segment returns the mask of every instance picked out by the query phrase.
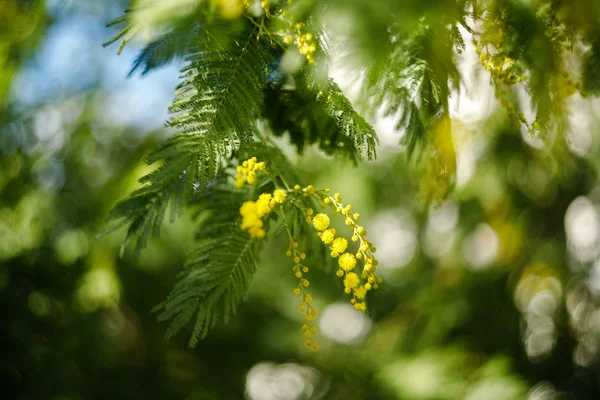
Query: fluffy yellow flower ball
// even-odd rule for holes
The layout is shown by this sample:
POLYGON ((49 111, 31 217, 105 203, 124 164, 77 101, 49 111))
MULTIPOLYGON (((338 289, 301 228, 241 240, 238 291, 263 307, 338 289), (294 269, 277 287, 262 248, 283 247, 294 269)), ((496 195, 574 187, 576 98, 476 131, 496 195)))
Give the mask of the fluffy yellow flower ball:
POLYGON ((347 248, 348 247, 348 243, 346 239, 342 237, 337 237, 333 242, 331 246, 331 251, 332 251, 339 254, 343 253, 347 248))
POLYGON ((256 213, 256 203, 253 201, 247 201, 242 204, 242 205, 240 209, 240 215, 245 216, 256 213))
POLYGON ((330 223, 330 219, 328 215, 323 213, 319 213, 313 218, 312 223, 313 221, 313 226, 319 231, 323 231, 327 229, 330 223))
POLYGON ((280 204, 284 202, 286 198, 287 195, 286 194, 283 190, 280 189, 276 189, 273 194, 273 198, 275 201, 276 202, 280 204))
POLYGON ((257 209, 257 216, 262 217, 268 213, 272 210, 271 204, 271 198, 272 198, 271 194, 266 193, 259 195, 259 198, 256 203, 257 209))
POLYGON ((340 256, 340 257, 338 261, 339 267, 345 271, 350 271, 355 268, 356 264, 356 259, 354 255, 350 253, 345 253, 340 256))
POLYGON ((354 294, 357 298, 362 299, 366 296, 367 292, 366 288, 364 286, 360 286, 362 287, 359 287, 354 290, 354 294))
POLYGON ((320 234, 321 241, 325 244, 329 244, 333 242, 335 238, 335 235, 336 231, 333 227, 324 231, 320 234))
POLYGON ((356 273, 350 272, 352 273, 348 273, 344 279, 344 285, 346 289, 352 289, 357 288, 360 282, 358 275, 356 273))

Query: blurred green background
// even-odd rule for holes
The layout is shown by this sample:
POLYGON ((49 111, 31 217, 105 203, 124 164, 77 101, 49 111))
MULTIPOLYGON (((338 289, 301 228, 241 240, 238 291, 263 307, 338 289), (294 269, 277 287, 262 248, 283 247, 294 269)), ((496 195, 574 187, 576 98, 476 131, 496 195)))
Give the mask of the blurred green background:
MULTIPOLYGON (((125 1, 0 0, 0 311, 0 383, 2 398, 37 399, 137 398, 176 399, 454 399, 600 399, 600 189, 597 179, 599 148, 596 132, 599 103, 595 100, 575 102, 573 110, 579 129, 549 152, 534 139, 524 137, 488 94, 462 99, 453 120, 458 157, 457 182, 454 192, 439 206, 423 206, 423 188, 433 185, 397 144, 400 135, 385 118, 374 121, 383 142, 378 161, 356 167, 336 161, 310 150, 300 159, 288 150, 305 182, 339 191, 361 216, 378 250, 384 284, 370 299, 370 315, 355 312, 342 296, 339 282, 331 271, 313 270, 313 296, 319 313, 318 353, 305 350, 299 327, 303 322, 291 289, 297 284, 286 263, 284 240, 272 240, 265 248, 248 297, 231 324, 218 326, 196 349, 188 349, 186 332, 168 342, 163 339, 165 324, 158 323, 150 310, 170 292, 191 242, 195 225, 190 215, 164 227, 160 240, 153 239, 138 262, 128 252, 118 255, 123 232, 96 239, 109 209, 134 188, 146 169, 141 161, 144 155, 171 132, 163 127, 180 68, 177 62, 144 76, 126 78, 137 51, 133 45, 118 56, 100 45, 114 33, 103 25, 123 12, 125 1)), ((485 77, 471 84, 486 86, 485 77)))

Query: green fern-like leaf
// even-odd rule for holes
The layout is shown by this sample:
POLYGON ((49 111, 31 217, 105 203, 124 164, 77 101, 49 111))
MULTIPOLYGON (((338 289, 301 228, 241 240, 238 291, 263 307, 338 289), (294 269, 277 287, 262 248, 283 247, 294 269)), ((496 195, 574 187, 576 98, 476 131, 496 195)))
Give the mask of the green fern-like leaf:
MULTIPOLYGON (((121 42, 118 49, 117 54, 119 54, 127 43, 135 36, 136 28, 132 25, 128 24, 118 32, 107 41, 103 43, 103 47, 106 47, 120 40, 121 42)), ((110 27, 124 23, 129 22, 130 10, 126 10, 124 15, 118 17, 106 24, 106 27, 110 27)))
POLYGON ((455 84, 454 88, 458 90, 459 74, 453 61, 453 46, 461 44, 454 27, 448 31, 432 32, 431 28, 422 22, 418 22, 411 31, 402 30, 394 31, 394 39, 390 44, 391 49, 385 60, 367 71, 366 78, 367 89, 363 92, 367 97, 365 102, 376 108, 383 106, 387 115, 400 115, 396 128, 405 132, 401 143, 407 147, 409 155, 413 154, 419 144, 425 144, 428 139, 428 134, 439 119, 448 112, 448 102, 451 90, 450 84, 455 84))
POLYGON ((221 319, 227 322, 235 313, 246 292, 255 272, 261 241, 252 238, 240 229, 239 207, 243 200, 243 194, 234 190, 225 181, 223 185, 218 185, 204 203, 209 215, 199 229, 197 237, 198 243, 195 249, 191 251, 179 280, 166 300, 154 310, 160 312, 158 319, 171 321, 166 333, 167 338, 174 336, 195 317, 194 326, 189 344, 194 347, 198 340, 206 336, 211 328, 221 319))
POLYGON ((182 83, 178 86, 175 99, 170 109, 176 116, 171 119, 169 124, 180 129, 184 134, 202 135, 208 139, 218 139, 224 149, 235 144, 239 140, 250 138, 257 131, 255 121, 258 115, 262 101, 262 90, 265 84, 265 76, 268 69, 269 54, 265 51, 262 42, 256 38, 257 31, 247 32, 242 42, 238 41, 219 47, 218 39, 207 32, 207 37, 200 39, 187 58, 188 64, 183 70, 182 83))
POLYGON ((157 39, 153 40, 140 54, 134 64, 134 70, 143 63, 146 71, 163 64, 175 57, 183 55, 182 51, 191 38, 197 33, 196 29, 203 20, 206 12, 201 1, 177 0, 172 0, 168 2, 136 2, 120 16, 107 23, 107 27, 125 25, 117 33, 102 45, 106 47, 120 41, 117 51, 119 55, 126 45, 140 32, 159 34, 157 39))
POLYGON ((191 22, 182 25, 166 33, 157 39, 151 42, 144 47, 136 58, 130 71, 129 76, 141 68, 141 74, 143 75, 156 68, 165 65, 175 59, 184 56, 187 52, 193 40, 199 34, 199 27, 197 23, 191 22))
POLYGON ((355 110, 336 84, 331 79, 322 84, 315 84, 313 79, 307 73, 294 77, 294 85, 274 85, 267 90, 265 102, 264 113, 275 135, 280 136, 287 133, 290 137, 290 141, 296 146, 299 152, 303 151, 306 145, 317 144, 326 154, 335 155, 349 159, 355 162, 365 158, 370 160, 375 158, 378 139, 374 130, 355 110))
POLYGON ((150 164, 162 161, 162 166, 139 180, 145 186, 132 194, 131 198, 119 203, 108 218, 119 222, 112 228, 125 224, 129 224, 125 245, 133 236, 137 235, 136 255, 144 248, 150 235, 158 235, 166 210, 170 208, 171 220, 181 213, 184 206, 194 199, 196 194, 203 192, 208 184, 214 180, 222 164, 243 141, 249 140, 257 131, 256 118, 261 107, 268 56, 254 31, 247 31, 243 42, 221 43, 207 30, 202 37, 197 38, 182 74, 182 82, 178 87, 171 111, 175 115, 168 123, 181 131, 149 155, 145 161, 150 164))
MULTIPOLYGON (((106 233, 126 224, 130 224, 122 247, 122 251, 133 236, 137 235, 137 240, 135 252, 136 257, 146 245, 149 237, 159 235, 166 210, 170 205, 171 220, 181 213, 184 207, 192 196, 194 192, 195 177, 199 175, 199 167, 198 158, 201 154, 189 151, 170 158, 160 167, 139 180, 145 185, 140 189, 132 193, 131 197, 117 204, 108 216, 108 220, 115 221, 114 225, 108 229, 106 233)), ((173 146, 171 140, 148 156, 147 162, 152 162, 160 152, 173 146)))
POLYGON ((236 311, 238 305, 242 300, 247 290, 256 269, 256 259, 260 244, 239 229, 239 224, 232 224, 230 233, 217 239, 201 243, 192 253, 191 257, 186 266, 186 272, 183 278, 178 282, 169 296, 156 310, 161 312, 159 320, 172 320, 166 334, 167 338, 174 336, 189 322, 196 312, 196 320, 190 341, 190 346, 195 346, 198 340, 205 337, 209 331, 222 318, 226 323, 236 311))
POLYGON ((351 142, 353 147, 358 150, 358 154, 363 157, 373 161, 376 157, 376 147, 379 143, 375 132, 369 123, 367 123, 363 117, 355 111, 352 105, 343 93, 339 87, 332 79, 328 79, 325 83, 317 86, 319 90, 316 99, 318 103, 322 106, 325 113, 335 121, 342 134, 346 136, 351 142))

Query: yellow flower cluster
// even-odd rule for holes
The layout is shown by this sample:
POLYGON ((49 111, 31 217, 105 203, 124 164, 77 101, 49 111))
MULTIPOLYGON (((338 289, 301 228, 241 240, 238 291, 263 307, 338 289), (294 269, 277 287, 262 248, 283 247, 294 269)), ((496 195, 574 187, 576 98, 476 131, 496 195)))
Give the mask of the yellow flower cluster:
POLYGON ((479 56, 480 63, 486 70, 491 72, 493 77, 508 85, 512 85, 518 82, 523 82, 526 78, 525 76, 518 73, 513 59, 500 53, 492 54, 486 51, 481 51, 477 45, 476 47, 476 51, 479 56))
POLYGON ((313 350, 317 350, 318 346, 314 341, 313 336, 317 332, 317 328, 313 326, 311 321, 317 314, 317 312, 312 305, 312 297, 307 292, 306 288, 309 288, 310 282, 306 279, 305 275, 309 270, 307 266, 303 264, 303 260, 305 260, 306 255, 298 250, 298 244, 296 241, 292 241, 286 255, 292 257, 294 262, 293 270, 299 281, 298 287, 294 289, 294 294, 298 295, 302 295, 302 301, 299 307, 300 312, 305 313, 305 322, 302 327, 303 334, 306 338, 305 345, 313 350))
POLYGON ((331 253, 329 254, 333 257, 338 257, 341 253, 343 256, 348 255, 352 255, 348 253, 344 253, 348 246, 348 241, 343 237, 339 237, 334 239, 330 247, 331 253))
POLYGON ((257 201, 247 201, 243 203, 240 209, 240 214, 242 218, 241 230, 247 230, 252 237, 261 238, 265 236, 265 232, 263 228, 263 223, 262 218, 270 212, 274 208, 276 204, 280 204, 284 202, 287 196, 285 192, 277 188, 272 194, 268 193, 264 193, 260 195, 257 201))
POLYGON ((508 97, 505 86, 511 86, 518 82, 522 82, 526 80, 526 75, 520 74, 513 58, 509 57, 503 52, 490 53, 488 50, 488 44, 497 49, 501 45, 502 27, 495 27, 499 30, 500 34, 496 39, 491 42, 481 40, 475 41, 475 48, 478 55, 480 63, 491 75, 492 81, 496 88, 496 96, 499 100, 502 106, 507 112, 510 117, 514 119, 517 127, 525 125, 531 133, 540 128, 535 121, 531 126, 523 115, 508 97))
POLYGON ((325 231, 328 227, 330 223, 330 219, 328 215, 323 213, 318 213, 312 220, 313 226, 319 231, 325 231))
POLYGON ((310 64, 314 63, 314 54, 317 48, 316 42, 311 32, 304 33, 304 23, 299 22, 293 25, 294 31, 286 34, 285 35, 283 40, 285 44, 289 44, 294 43, 299 50, 301 54, 305 56, 307 60, 310 64))
MULTIPOLYGON (((311 223, 321 241, 329 247, 331 257, 337 259, 339 267, 336 275, 342 279, 345 293, 352 295, 351 302, 356 310, 366 311, 365 299, 369 290, 377 289, 382 280, 376 274, 377 262, 372 254, 377 250, 366 238, 367 231, 358 224, 360 217, 358 213, 351 214, 352 205, 344 205, 339 192, 330 197, 328 189, 316 190, 311 184, 303 188, 297 184, 291 190, 284 181, 287 190, 277 189, 270 193, 262 193, 257 200, 244 202, 240 209, 242 218, 241 229, 249 232, 252 237, 261 238, 265 236, 263 217, 269 214, 278 205, 289 201, 289 205, 298 209, 304 214, 306 222, 311 223), (350 241, 338 233, 331 225, 332 214, 342 214, 345 223, 352 232, 351 240, 359 245, 357 251, 349 250, 350 241), (328 214, 324 212, 316 213, 302 201, 301 197, 310 197, 319 200, 321 208, 332 208, 333 213, 328 214), (357 269, 361 261, 363 263, 362 271, 357 269)), ((311 282, 305 277, 309 269, 305 263, 306 255, 298 249, 298 243, 294 238, 290 229, 286 226, 291 245, 285 254, 293 259, 293 271, 298 281, 298 285, 294 290, 294 294, 301 296, 302 300, 299 309, 304 315, 304 322, 302 329, 307 347, 316 350, 317 346, 312 336, 318 331, 312 324, 312 319, 318 314, 312 305, 312 297, 306 292, 311 282)), ((246 161, 237 169, 236 186, 255 182, 256 172, 265 172, 264 163, 258 162, 254 157, 246 161)))
POLYGON ((322 232, 318 232, 318 235, 324 244, 330 244, 334 241, 336 232, 335 228, 332 228, 325 230, 322 232))
POLYGON ((330 227, 330 217, 324 213, 317 214, 312 221, 319 237, 324 244, 329 245, 330 256, 338 259, 339 268, 336 275, 343 279, 346 294, 352 294, 351 302, 357 310, 366 311, 364 300, 368 291, 378 288, 378 284, 382 282, 381 278, 376 275, 376 267, 378 263, 372 254, 377 250, 366 238, 367 231, 357 223, 361 216, 357 213, 351 214, 352 205, 343 205, 340 193, 329 196, 329 190, 316 191, 310 186, 301 190, 306 194, 316 194, 321 202, 321 207, 325 208, 329 206, 333 208, 334 213, 338 213, 344 216, 345 223, 352 231, 352 242, 358 242, 359 246, 357 253, 347 252, 349 244, 345 237, 336 237, 336 230, 330 227), (357 266, 358 260, 364 260, 364 265, 361 273, 354 272, 357 266))
POLYGON ((277 189, 273 192, 273 200, 277 203, 282 204, 285 200, 287 196, 287 195, 283 190, 277 189))
POLYGON ((245 183, 252 184, 256 183, 256 177, 258 173, 266 173, 265 166, 265 162, 257 162, 256 157, 252 157, 242 163, 242 165, 237 167, 236 170, 235 187, 239 188, 243 187, 245 183))

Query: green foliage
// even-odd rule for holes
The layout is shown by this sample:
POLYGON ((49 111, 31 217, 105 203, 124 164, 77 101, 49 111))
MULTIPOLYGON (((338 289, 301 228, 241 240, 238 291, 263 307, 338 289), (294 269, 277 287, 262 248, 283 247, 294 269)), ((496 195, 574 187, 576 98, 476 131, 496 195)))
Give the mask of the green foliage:
MULTIPOLYGON (((125 243, 136 237, 136 255, 146 246, 149 236, 157 236, 168 208, 172 220, 191 204, 216 200, 214 215, 205 220, 201 228, 211 232, 211 226, 222 227, 203 237, 181 280, 162 307, 161 319, 173 319, 168 335, 176 333, 196 314, 197 322, 190 344, 195 344, 220 317, 229 318, 239 303, 256 268, 257 244, 239 232, 237 211, 243 198, 235 191, 228 192, 225 178, 231 161, 257 156, 272 168, 273 178, 288 182, 299 182, 286 176, 293 168, 276 148, 263 142, 272 134, 279 137, 287 136, 300 155, 311 144, 330 155, 356 162, 375 159, 378 140, 374 130, 333 80, 327 77, 330 38, 326 29, 334 9, 352 20, 346 56, 364 62, 353 65, 364 70, 364 85, 359 102, 365 115, 383 114, 397 117, 396 129, 404 132, 402 142, 410 156, 418 150, 424 173, 421 194, 425 203, 438 201, 449 194, 455 183, 456 155, 449 106, 451 96, 459 93, 462 78, 457 67, 456 55, 466 50, 468 41, 474 42, 502 104, 517 124, 524 124, 531 133, 554 126, 563 134, 568 131, 567 99, 575 93, 595 92, 597 69, 596 16, 580 16, 559 1, 538 1, 536 6, 511 0, 410 1, 393 3, 377 1, 275 1, 243 6, 244 2, 208 2, 181 0, 165 8, 135 9, 110 24, 127 23, 106 45, 121 40, 120 51, 141 29, 153 28, 161 33, 143 48, 131 69, 146 72, 181 56, 185 61, 167 124, 178 132, 146 157, 146 161, 159 167, 140 180, 142 187, 116 206, 108 218, 128 227, 125 243), (582 61, 581 78, 567 69, 566 53, 580 40, 586 50, 579 55, 582 61), (527 121, 516 102, 519 86, 529 93, 536 121, 527 121), (319 45, 308 53, 306 40, 319 45), (287 65, 294 57, 300 61, 294 68, 287 65), (223 200, 231 194, 232 203, 223 200)), ((300 229, 301 216, 290 214, 275 231, 280 234, 285 226, 300 229)), ((584 2, 586 10, 593 8, 590 2, 584 2)))
POLYGON ((182 212, 184 206, 192 201, 196 192, 202 192, 215 177, 222 163, 240 141, 248 140, 256 131, 257 112, 260 107, 267 57, 253 31, 247 33, 243 45, 236 42, 218 47, 215 36, 202 37, 193 47, 193 51, 188 57, 187 65, 182 72, 182 83, 178 86, 171 110, 175 115, 168 123, 182 132, 169 139, 146 158, 147 163, 163 162, 162 166, 139 180, 145 187, 133 193, 131 198, 119 203, 108 217, 112 220, 121 220, 119 225, 129 223, 129 228, 126 243, 133 235, 138 234, 136 249, 138 254, 145 246, 149 236, 159 234, 165 212, 170 202, 172 220, 182 212))
POLYGON ((143 49, 134 63, 133 71, 141 64, 145 64, 145 72, 169 61, 175 57, 184 55, 189 39, 195 37, 198 32, 194 31, 204 19, 203 7, 197 7, 203 2, 194 0, 172 0, 168 2, 157 2, 149 0, 140 0, 132 3, 130 8, 126 10, 124 14, 107 23, 106 27, 122 26, 120 30, 102 45, 106 47, 114 43, 119 42, 117 54, 121 53, 124 47, 141 33, 152 36, 153 40, 143 49))
POLYGON ((182 212, 184 207, 194 195, 196 181, 200 174, 198 152, 208 151, 204 142, 198 143, 198 138, 184 138, 180 136, 175 136, 145 158, 150 163, 164 159, 164 164, 149 174, 139 179, 144 186, 132 193, 131 197, 118 203, 109 214, 108 219, 116 222, 104 232, 108 233, 124 225, 129 224, 127 234, 121 252, 133 236, 137 235, 136 251, 136 257, 146 245, 150 235, 159 236, 161 226, 166 211, 170 204, 171 222, 182 212))
MULTIPOLYGON (((120 54, 129 41, 131 41, 135 36, 137 32, 133 25, 128 23, 125 27, 103 44, 104 47, 110 46, 112 44, 121 40, 120 44, 117 51, 117 54, 120 54)), ((111 27, 129 21, 127 10, 124 15, 118 17, 109 22, 106 26, 111 27)))
MULTIPOLYGON (((240 229, 239 207, 249 196, 248 190, 234 189, 227 169, 223 170, 207 190, 206 195, 200 197, 196 206, 202 209, 197 218, 199 226, 196 236, 197 245, 190 253, 177 283, 165 301, 154 309, 160 313, 158 317, 160 321, 171 320, 166 334, 169 339, 176 334, 195 317, 195 321, 189 344, 196 347, 198 339, 204 338, 220 319, 227 322, 236 311, 246 292, 256 270, 258 254, 262 246, 262 241, 252 238, 240 229)), ((292 167, 278 148, 263 142, 247 142, 240 149, 239 156, 243 159, 251 155, 259 157, 271 157, 268 166, 269 175, 260 190, 270 187, 273 180, 298 182, 292 167)), ((292 207, 275 231, 289 229, 298 237, 307 233, 307 225, 302 214, 297 212, 297 207, 292 207)), ((309 198, 304 198, 305 206, 314 207, 314 202, 309 198)), ((316 242, 311 246, 315 249, 322 248, 316 242)))
POLYGON ((338 155, 348 158, 356 163, 365 156, 370 160, 375 159, 378 141, 375 131, 353 108, 336 83, 329 79, 323 84, 319 84, 309 77, 304 75, 294 77, 292 86, 288 83, 279 83, 268 88, 265 98, 264 113, 274 134, 278 136, 289 134, 290 140, 296 147, 299 153, 303 152, 306 145, 311 145, 317 143, 319 148, 329 155, 338 155))
POLYGON ((166 65, 174 59, 183 57, 189 50, 192 43, 192 39, 198 35, 199 25, 194 21, 187 21, 179 26, 161 36, 148 44, 142 49, 134 62, 130 72, 130 76, 140 68, 143 75, 156 68, 166 65))
POLYGON ((584 75, 583 87, 586 92, 596 95, 600 93, 600 39, 597 37, 591 40, 591 46, 588 51, 584 55, 584 75))
POLYGON ((256 270, 257 256, 261 246, 261 241, 254 239, 239 229, 240 221, 238 209, 243 197, 240 192, 232 191, 230 183, 225 181, 218 183, 204 205, 210 215, 206 218, 197 234, 198 245, 192 250, 177 283, 166 300, 154 310, 160 311, 159 320, 172 320, 166 333, 167 338, 174 336, 195 316, 194 328, 189 342, 190 346, 195 346, 199 338, 204 338, 221 317, 227 322, 235 312, 245 293, 256 270))
POLYGON ((440 118, 448 113, 448 101, 452 87, 451 82, 457 90, 460 77, 453 60, 453 40, 461 48, 462 38, 452 30, 435 30, 421 22, 404 28, 394 27, 391 36, 395 44, 387 57, 382 62, 369 69, 366 78, 368 89, 364 91, 365 101, 376 108, 384 106, 386 115, 401 115, 396 125, 396 129, 405 131, 402 142, 407 148, 409 155, 413 153, 419 143, 425 145, 428 134, 440 118))
MULTIPOLYGON (((147 46, 135 62, 132 71, 143 64, 145 72, 154 67, 165 63, 182 52, 186 52, 186 63, 170 110, 174 115, 167 124, 180 131, 145 158, 148 164, 162 162, 159 168, 139 180, 143 187, 117 205, 107 219, 117 221, 106 232, 128 224, 128 231, 124 245, 137 236, 136 255, 145 247, 150 236, 158 236, 166 210, 170 207, 171 220, 181 213, 185 205, 193 202, 196 194, 202 193, 221 169, 225 162, 242 144, 250 142, 259 134, 257 122, 260 118, 274 118, 271 107, 263 106, 266 85, 272 80, 273 52, 269 42, 260 35, 255 25, 223 21, 205 21, 202 30, 188 20, 181 28, 174 28, 147 46)), ((312 97, 310 109, 305 110, 305 117, 312 112, 321 112, 321 121, 309 142, 319 140, 325 151, 343 155, 355 161, 363 157, 374 159, 377 140, 374 130, 354 110, 335 83, 329 81, 322 85, 314 85, 313 89, 304 91, 306 97, 312 97)), ((126 28, 106 44, 132 36, 132 31, 126 28)), ((288 116, 298 105, 288 102, 285 112, 288 116)), ((306 86, 307 77, 300 76, 300 81, 306 86)), ((117 23, 128 19, 123 17, 112 22, 117 23)), ((293 138, 295 132, 286 127, 293 138)), ((128 41, 123 39, 122 46, 128 41)))
POLYGON ((220 146, 217 152, 223 154, 238 141, 246 141, 257 131, 255 122, 262 102, 262 91, 268 70, 269 54, 265 51, 263 43, 256 38, 257 30, 249 30, 239 41, 235 40, 221 47, 216 36, 209 36, 211 32, 206 32, 197 45, 193 46, 187 59, 188 64, 182 71, 182 83, 177 87, 175 99, 170 110, 177 115, 169 121, 169 125, 176 127, 184 134, 193 135, 200 135, 220 146))
MULTIPOLYGON (((121 23, 129 28, 120 39, 148 39, 132 69, 144 73, 178 58, 187 59, 173 115, 174 136, 158 146, 150 136, 106 118, 106 88, 60 93, 60 99, 41 97, 37 106, 23 104, 13 77, 24 77, 55 55, 45 50, 31 54, 49 24, 89 23, 91 9, 113 8, 112 1, 73 6, 63 13, 52 3, 52 22, 45 14, 45 0, 7 0, 0 9, 0 63, 0 129, 0 307, 5 315, 0 347, 0 381, 5 392, 20 398, 255 398, 251 387, 278 388, 291 376, 301 398, 406 399, 600 398, 598 345, 598 254, 594 223, 598 216, 598 118, 594 113, 600 83, 599 10, 597 0, 407 0, 394 2, 377 0, 268 1, 270 17, 255 9, 226 20, 220 13, 224 0, 139 0, 121 23), (298 209, 288 202, 265 218, 271 243, 249 238, 240 228, 239 205, 285 184, 325 183, 360 211, 386 273, 383 285, 368 301, 369 315, 356 315, 371 332, 348 343, 352 329, 318 331, 319 353, 312 357, 298 349, 298 298, 292 295, 291 259, 283 255, 290 230, 306 256, 311 290, 326 327, 345 317, 339 308, 340 286, 326 262, 337 264, 298 209), (317 50, 314 63, 284 70, 282 59, 298 51, 298 45, 281 41, 299 22, 325 46, 329 29, 339 24, 348 55, 364 80, 359 114, 326 73, 326 55, 317 50), (451 118, 447 106, 458 82, 472 83, 470 74, 481 74, 497 93, 500 107, 477 123, 451 118), (339 160, 363 161, 374 155, 377 139, 362 118, 382 111, 398 117, 404 145, 419 161, 407 164, 405 154, 379 150, 380 160, 353 170, 339 160), (111 212, 113 227, 125 227, 138 252, 163 229, 139 259, 118 252, 118 236, 93 240, 107 208, 122 198, 144 154, 154 171, 142 178, 141 188, 111 212), (266 163, 269 174, 243 189, 233 189, 233 167, 253 155, 266 163), (464 156, 470 175, 463 175, 454 195, 437 210, 427 204, 450 192, 456 169, 456 155, 464 156), (456 71, 460 51, 472 57, 472 43, 494 63, 456 71), (523 119, 538 140, 534 147, 524 139, 523 119), (235 81, 248 71, 259 88, 235 81), (282 150, 271 139, 275 135, 294 144, 282 150), (297 150, 307 156, 293 163, 284 155, 297 150), (323 158, 311 152, 311 145, 331 156, 323 158), (257 46, 253 59, 240 50, 257 46), (238 83, 253 101, 239 96, 238 83), (221 328, 237 312, 235 325, 221 328), (571 150, 580 138, 584 152, 571 150), (195 246, 187 243, 197 231, 195 246)), ((87 71, 100 85, 103 58, 92 56, 87 71)), ((319 206, 300 194, 298 199, 317 212, 319 206)))

